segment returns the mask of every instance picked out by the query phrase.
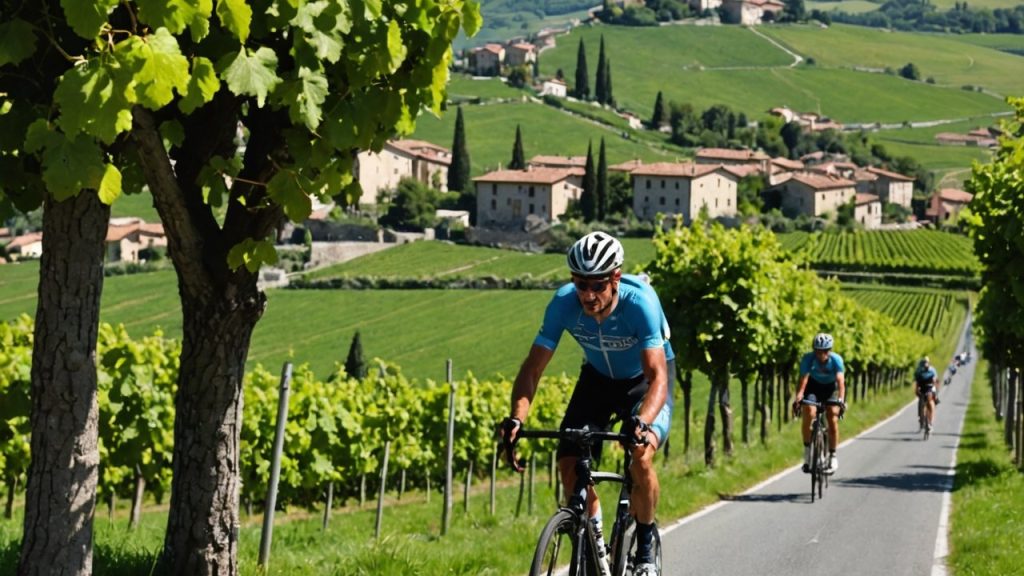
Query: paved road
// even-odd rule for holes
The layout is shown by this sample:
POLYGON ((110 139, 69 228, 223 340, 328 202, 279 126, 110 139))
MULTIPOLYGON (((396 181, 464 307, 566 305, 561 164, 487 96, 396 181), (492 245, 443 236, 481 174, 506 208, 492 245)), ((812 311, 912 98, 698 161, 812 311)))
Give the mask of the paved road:
MULTIPOLYGON (((833 575, 880 576, 945 575, 946 523, 957 447, 975 365, 973 361, 960 369, 949 386, 941 392, 932 438, 925 443, 918 432, 915 400, 893 417, 840 446, 838 453, 840 466, 822 500, 810 503, 810 477, 795 467, 727 502, 722 502, 662 530, 664 554, 663 576, 833 575)), ((796 427, 792 428, 795 455, 800 449, 796 427)), ((937 370, 945 368, 945 363, 936 361, 937 370)), ((962 338, 958 351, 967 345, 962 338)))

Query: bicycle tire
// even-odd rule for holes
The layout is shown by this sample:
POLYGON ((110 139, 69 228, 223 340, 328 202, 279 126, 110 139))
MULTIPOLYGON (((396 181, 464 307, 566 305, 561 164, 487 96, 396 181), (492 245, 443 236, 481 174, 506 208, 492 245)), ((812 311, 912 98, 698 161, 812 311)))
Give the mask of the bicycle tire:
POLYGON ((563 509, 555 513, 548 521, 540 535, 531 566, 530 576, 552 576, 558 573, 561 566, 569 564, 568 576, 585 576, 585 570, 579 561, 581 557, 580 540, 578 530, 578 519, 575 514, 568 510, 563 509))
POLYGON ((823 434, 819 421, 815 420, 812 425, 812 442, 811 465, 811 498, 812 504, 816 499, 821 497, 821 487, 824 480, 824 468, 822 463, 824 455, 824 441, 823 434))
MULTIPOLYGON (((623 530, 613 536, 613 553, 612 576, 632 576, 636 563, 636 524, 634 518, 630 516, 623 530), (624 547, 623 545, 629 543, 624 547)), ((655 525, 652 543, 656 565, 660 574, 662 567, 662 550, 660 534, 655 525)))

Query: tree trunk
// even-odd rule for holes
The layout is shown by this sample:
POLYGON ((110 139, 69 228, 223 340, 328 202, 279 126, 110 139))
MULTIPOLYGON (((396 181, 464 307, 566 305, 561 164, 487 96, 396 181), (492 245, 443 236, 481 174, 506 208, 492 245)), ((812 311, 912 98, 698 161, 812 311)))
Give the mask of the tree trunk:
POLYGON ((136 465, 135 470, 135 488, 133 496, 129 527, 132 530, 137 529, 140 523, 141 511, 146 481, 142 474, 140 466, 136 465))
POLYGON ((97 363, 96 350, 105 245, 110 210, 93 191, 81 191, 77 196, 58 203, 48 196, 43 210, 43 242, 31 372, 31 462, 28 470, 23 535, 17 575, 91 574, 94 513, 99 460, 98 445, 97 363))
MULTIPOLYGON (((689 453, 691 445, 691 426, 692 404, 692 371, 687 370, 684 377, 680 380, 680 384, 683 394, 684 416, 683 414, 684 430, 684 456, 689 453)), ((677 370, 677 380, 681 372, 677 370)))
MULTIPOLYGON (((741 439, 744 444, 749 444, 750 428, 750 423, 752 419, 749 407, 749 375, 744 375, 741 380, 741 439)), ((756 383, 755 385, 755 394, 756 392, 756 383)))
POLYGON ((719 394, 719 404, 720 416, 722 421, 723 443, 723 447, 725 455, 732 455, 733 451, 733 413, 731 407, 730 400, 728 374, 721 375, 722 381, 717 387, 719 394))
POLYGON ((264 309, 265 297, 256 291, 254 275, 245 291, 230 283, 223 298, 211 298, 207 304, 192 298, 182 291, 183 313, 183 344, 176 402, 175 438, 170 506, 161 568, 167 573, 201 576, 232 576, 237 574, 239 482, 239 442, 242 407, 242 384, 246 358, 252 332, 264 309))
POLYGON ((13 519, 13 506, 19 479, 17 475, 7 477, 6 481, 7 487, 7 493, 4 510, 4 518, 8 520, 13 519))
POLYGON ((715 426, 715 404, 718 393, 716 379, 712 377, 708 398, 704 432, 705 464, 708 468, 713 468, 715 463, 715 446, 714 442, 715 426))

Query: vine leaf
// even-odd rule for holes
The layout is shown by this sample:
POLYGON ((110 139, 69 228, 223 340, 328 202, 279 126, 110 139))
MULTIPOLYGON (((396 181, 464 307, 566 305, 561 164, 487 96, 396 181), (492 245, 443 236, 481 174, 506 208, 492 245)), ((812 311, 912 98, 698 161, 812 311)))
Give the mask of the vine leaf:
POLYGON ((254 52, 249 51, 244 47, 233 57, 228 57, 229 62, 221 61, 227 64, 224 70, 223 75, 231 92, 237 95, 247 95, 256 97, 258 106, 263 107, 267 96, 281 81, 276 73, 277 57, 273 50, 267 47, 262 47, 254 52))
POLYGON ((267 240, 256 240, 248 238, 232 247, 228 255, 228 265, 233 271, 244 265, 250 273, 256 273, 264 263, 273 264, 277 262, 277 253, 271 241, 267 240))
POLYGON ((0 23, 0 67, 9 64, 17 64, 35 52, 37 39, 30 25, 22 19, 16 18, 8 22, 0 23))

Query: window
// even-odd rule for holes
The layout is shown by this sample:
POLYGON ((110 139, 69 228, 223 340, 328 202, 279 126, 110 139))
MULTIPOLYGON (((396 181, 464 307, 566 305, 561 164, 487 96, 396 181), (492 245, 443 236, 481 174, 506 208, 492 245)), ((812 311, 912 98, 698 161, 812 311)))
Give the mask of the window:
POLYGON ((662 197, 659 197, 659 205, 660 205, 664 206, 666 203, 666 199, 664 196, 660 196, 662 197))
POLYGON ((534 214, 535 210, 534 209, 534 204, 532 203, 530 203, 528 207, 529 214, 534 214))
POLYGON ((496 183, 492 183, 492 195, 497 195, 497 185, 496 183))
POLYGON ((646 179, 645 182, 645 187, 648 189, 652 188, 651 187, 651 181, 650 179, 646 179))
POLYGON ((535 196, 535 190, 534 186, 530 186, 528 192, 529 197, 531 197, 531 198, 535 196))
POLYGON ((675 198, 675 206, 677 206, 677 208, 680 204, 680 200, 677 196, 677 198, 675 198))
POLYGON ((662 190, 663 189, 666 187, 666 182, 663 178, 660 182, 662 190))
POLYGON ((492 210, 496 210, 497 208, 495 199, 492 199, 491 202, 491 208, 492 210))
POLYGON ((727 207, 731 207, 731 198, 727 198, 727 207))
POLYGON ((719 205, 719 199, 717 198, 715 198, 715 208, 717 209, 719 205))
POLYGON ((677 191, 680 187, 679 180, 675 181, 675 188, 677 191))

